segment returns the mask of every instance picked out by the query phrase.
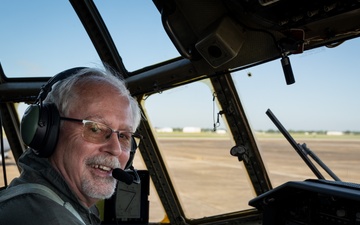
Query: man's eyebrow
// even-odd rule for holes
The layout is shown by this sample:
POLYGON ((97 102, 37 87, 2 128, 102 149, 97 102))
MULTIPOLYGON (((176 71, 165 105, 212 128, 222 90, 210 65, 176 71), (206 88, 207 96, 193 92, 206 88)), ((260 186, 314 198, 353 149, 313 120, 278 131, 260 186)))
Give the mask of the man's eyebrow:
POLYGON ((91 115, 93 116, 88 116, 83 119, 86 120, 90 120, 96 122, 105 123, 103 124, 108 124, 106 120, 105 121, 104 117, 97 115, 91 115))
POLYGON ((107 126, 114 130, 118 131, 129 132, 134 133, 135 132, 132 125, 126 126, 125 124, 125 127, 117 128, 115 129, 113 125, 106 120, 103 116, 95 115, 91 115, 93 116, 88 116, 83 120, 90 120, 94 122, 97 122, 102 123, 107 126))

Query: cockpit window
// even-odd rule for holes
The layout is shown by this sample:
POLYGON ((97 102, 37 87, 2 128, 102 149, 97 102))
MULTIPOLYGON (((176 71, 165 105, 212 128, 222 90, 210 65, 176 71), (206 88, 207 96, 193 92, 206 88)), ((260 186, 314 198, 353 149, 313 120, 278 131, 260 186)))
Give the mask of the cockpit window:
MULTIPOLYGON (((261 152, 268 169, 273 186, 277 186, 289 180, 303 180, 316 177, 273 123, 266 114, 267 109, 271 110, 286 129, 292 134, 294 139, 300 144, 305 143, 307 147, 317 155, 341 180, 356 183, 360 182, 360 177, 357 171, 360 169, 358 163, 360 157, 350 154, 343 154, 343 151, 358 152, 360 136, 359 130, 360 120, 359 114, 360 108, 358 103, 360 77, 359 76, 360 67, 357 49, 360 44, 360 40, 350 40, 335 48, 322 47, 299 55, 290 56, 291 64, 296 82, 290 86, 286 84, 280 60, 275 61, 233 74, 233 78, 250 122, 255 132, 261 152)), ((320 172, 324 174, 326 178, 332 180, 320 167, 320 172)))
POLYGON ((7 77, 25 77, 52 76, 65 69, 77 66, 94 66, 100 63, 100 59, 87 34, 70 3, 67 1, 40 1, 10 1, 2 2, 2 7, 0 7, 0 26, 2 30, 0 37, 0 54, 1 64, 7 77))
POLYGON ((165 159, 167 168, 181 204, 187 218, 195 219, 249 209, 248 201, 255 196, 243 164, 235 157, 230 154, 230 149, 235 145, 225 122, 221 117, 217 120, 218 107, 213 100, 213 92, 203 81, 190 84, 153 95, 146 99, 144 103, 148 114, 148 118, 153 125, 161 152, 165 159))
POLYGON ((165 61, 179 56, 179 54, 167 35, 162 25, 160 13, 155 6, 152 1, 132 0, 134 1, 107 1, 97 0, 95 3, 104 20, 116 46, 128 71, 132 71, 143 68, 143 67, 165 61))
MULTIPOLYGON (((0 51, 1 64, 7 77, 26 77, 53 76, 59 71, 77 66, 103 66, 94 46, 76 13, 68 1, 58 1, 54 2, 44 1, 25 1, 20 4, 15 1, 7 1, 0 10, 0 27, 4 31, 0 37, 0 51)), ((94 1, 97 8, 102 15, 104 21, 128 71, 132 71, 179 56, 178 53, 163 29, 159 12, 151 1, 94 1)))

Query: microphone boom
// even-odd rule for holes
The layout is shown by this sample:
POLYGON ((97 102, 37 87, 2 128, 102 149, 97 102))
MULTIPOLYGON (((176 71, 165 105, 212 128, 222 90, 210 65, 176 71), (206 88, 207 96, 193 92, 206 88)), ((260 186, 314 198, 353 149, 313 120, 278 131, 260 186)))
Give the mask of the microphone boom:
POLYGON ((132 184, 134 179, 132 175, 129 174, 123 170, 119 168, 114 168, 112 172, 112 176, 119 181, 126 183, 128 185, 132 184))

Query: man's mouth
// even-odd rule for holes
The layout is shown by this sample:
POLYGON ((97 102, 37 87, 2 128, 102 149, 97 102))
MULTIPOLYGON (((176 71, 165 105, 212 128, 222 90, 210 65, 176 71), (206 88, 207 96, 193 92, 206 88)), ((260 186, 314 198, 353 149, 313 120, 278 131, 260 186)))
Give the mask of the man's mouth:
POLYGON ((91 165, 91 167, 96 169, 100 169, 104 171, 108 172, 112 170, 112 168, 104 165, 100 165, 96 164, 95 165, 91 165))

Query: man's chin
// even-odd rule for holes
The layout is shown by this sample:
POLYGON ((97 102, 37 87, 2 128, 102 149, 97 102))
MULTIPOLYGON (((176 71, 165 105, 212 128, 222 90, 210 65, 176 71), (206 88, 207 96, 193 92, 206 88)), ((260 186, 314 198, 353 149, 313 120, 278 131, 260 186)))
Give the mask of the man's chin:
POLYGON ((114 193, 115 192, 116 184, 117 183, 115 179, 111 177, 107 177, 107 178, 96 179, 92 181, 87 180, 83 180, 82 185, 83 192, 89 197, 96 199, 107 199, 111 197, 114 193))

